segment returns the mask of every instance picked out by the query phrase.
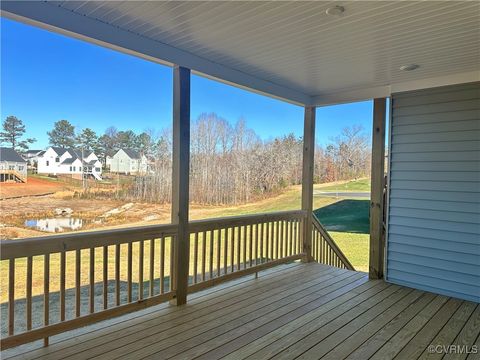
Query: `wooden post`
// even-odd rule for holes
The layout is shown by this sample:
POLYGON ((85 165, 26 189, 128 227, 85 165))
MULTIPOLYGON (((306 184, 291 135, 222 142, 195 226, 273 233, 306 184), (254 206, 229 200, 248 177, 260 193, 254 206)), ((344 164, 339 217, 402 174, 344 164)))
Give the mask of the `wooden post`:
POLYGON ((373 116, 372 148, 371 169, 371 191, 370 214, 370 246, 369 269, 369 279, 381 279, 383 275, 384 249, 383 238, 383 210, 384 206, 383 201, 384 179, 385 149, 386 103, 386 98, 374 99, 373 116))
POLYGON ((186 303, 189 271, 189 168, 190 146, 190 69, 178 66, 175 66, 173 80, 173 154, 172 177, 172 223, 178 225, 178 232, 175 240, 174 275, 174 287, 176 290, 176 296, 171 302, 176 305, 182 305, 186 303))
POLYGON ((312 261, 311 251, 312 237, 312 222, 313 200, 313 184, 314 162, 315 132, 315 107, 311 106, 305 106, 304 125, 303 148, 302 188, 302 202, 301 200, 302 210, 307 211, 307 216, 303 223, 302 232, 302 245, 303 251, 306 255, 303 259, 304 262, 308 262, 312 261))

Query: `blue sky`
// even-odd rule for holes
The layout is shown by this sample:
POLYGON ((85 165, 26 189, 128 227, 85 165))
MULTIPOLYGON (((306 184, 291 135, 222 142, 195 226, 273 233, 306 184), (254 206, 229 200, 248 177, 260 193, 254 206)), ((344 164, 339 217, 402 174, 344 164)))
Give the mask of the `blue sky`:
MULTIPOLYGON (((67 119, 79 129, 89 127, 101 135, 108 126, 114 126, 121 130, 132 130, 138 133, 148 128, 159 130, 170 126, 172 114, 172 72, 171 68, 13 21, 1 17, 1 114, 2 122, 8 115, 15 115, 25 123, 28 137, 35 137, 37 141, 32 148, 43 148, 49 145, 46 132, 52 128, 55 121, 67 119)), ((193 75, 191 99, 192 103, 191 114, 193 119, 203 112, 213 112, 233 123, 242 117, 263 139, 294 133, 301 137, 303 124, 303 108, 193 75)), ((372 102, 366 102, 318 108, 317 113, 316 141, 324 145, 345 127, 357 124, 364 126, 366 134, 371 134, 372 102)))

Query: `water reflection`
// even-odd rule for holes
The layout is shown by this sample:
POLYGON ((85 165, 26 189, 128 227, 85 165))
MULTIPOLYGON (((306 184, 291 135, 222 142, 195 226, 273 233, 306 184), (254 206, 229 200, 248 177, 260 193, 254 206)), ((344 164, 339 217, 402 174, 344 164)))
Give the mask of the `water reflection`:
POLYGON ((69 230, 77 230, 81 228, 84 224, 83 220, 79 218, 50 218, 44 219, 25 220, 25 226, 46 232, 53 232, 51 233, 61 232, 69 230))

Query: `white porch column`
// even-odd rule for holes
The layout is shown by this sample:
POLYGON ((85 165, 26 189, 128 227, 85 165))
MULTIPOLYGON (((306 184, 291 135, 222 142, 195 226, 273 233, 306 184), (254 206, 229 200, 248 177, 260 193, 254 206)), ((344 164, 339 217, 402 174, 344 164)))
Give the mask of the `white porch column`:
POLYGON ((190 148, 190 69, 178 66, 175 66, 173 80, 173 154, 172 177, 172 210, 171 219, 173 224, 178 224, 178 232, 175 243, 174 252, 174 271, 172 283, 176 293, 176 297, 171 301, 176 305, 186 304, 189 270, 189 170, 190 148))
POLYGON ((302 195, 301 206, 307 213, 307 217, 303 224, 302 235, 303 251, 306 255, 303 260, 304 262, 308 262, 312 261, 311 251, 312 239, 312 222, 313 200, 313 185, 314 163, 315 133, 315 112, 316 108, 313 106, 305 106, 304 125, 303 148, 302 186, 302 195))

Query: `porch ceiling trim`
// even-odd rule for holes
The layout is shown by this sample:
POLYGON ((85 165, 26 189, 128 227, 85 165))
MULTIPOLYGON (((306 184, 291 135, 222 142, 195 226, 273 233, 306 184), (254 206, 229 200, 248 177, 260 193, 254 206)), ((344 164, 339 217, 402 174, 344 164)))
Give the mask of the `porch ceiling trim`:
POLYGON ((63 8, 39 1, 2 1, 0 6, 2 16, 92 43, 169 66, 176 64, 191 69, 194 73, 211 78, 242 88, 275 98, 281 99, 297 105, 311 105, 311 96, 303 93, 248 74, 228 67, 160 42, 149 39, 93 19, 76 14, 63 8))
POLYGON ((312 99, 312 105, 317 106, 325 106, 337 104, 346 103, 378 98, 387 97, 394 93, 444 86, 480 81, 480 71, 473 71, 467 72, 423 79, 413 80, 405 82, 395 83, 388 85, 369 88, 363 88, 356 90, 348 90, 341 92, 335 92, 323 95, 313 96, 312 99))

